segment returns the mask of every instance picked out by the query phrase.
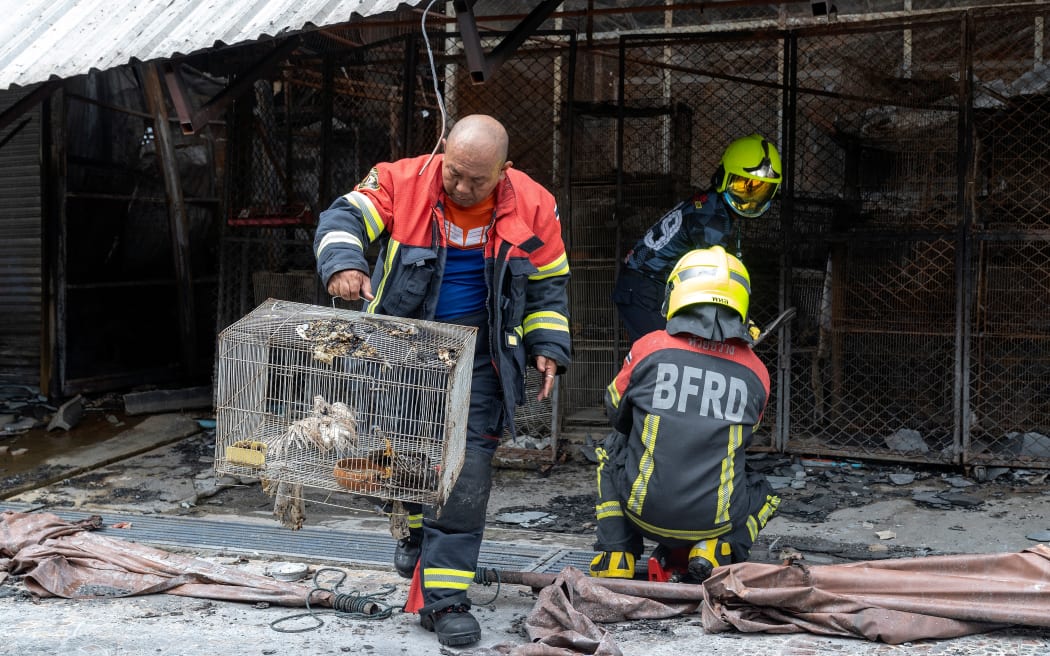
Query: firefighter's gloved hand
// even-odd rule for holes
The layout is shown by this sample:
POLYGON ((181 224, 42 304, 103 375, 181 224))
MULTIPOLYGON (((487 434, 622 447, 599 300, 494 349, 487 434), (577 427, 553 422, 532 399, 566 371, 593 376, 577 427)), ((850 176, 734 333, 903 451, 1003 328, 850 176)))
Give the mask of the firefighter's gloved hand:
POLYGON ((752 343, 757 341, 762 332, 761 328, 750 318, 747 321, 747 331, 751 339, 752 343))
POLYGON ((633 579, 635 574, 635 558, 633 554, 625 552, 606 552, 598 553, 592 560, 590 566, 590 576, 601 578, 614 578, 633 579))

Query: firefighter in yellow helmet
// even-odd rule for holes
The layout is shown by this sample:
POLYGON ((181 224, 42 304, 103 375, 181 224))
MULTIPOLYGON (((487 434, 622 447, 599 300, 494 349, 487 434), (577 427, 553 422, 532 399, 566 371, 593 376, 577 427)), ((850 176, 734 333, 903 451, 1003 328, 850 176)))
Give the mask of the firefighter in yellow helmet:
POLYGON ((689 579, 702 582, 715 567, 746 560, 758 532, 768 522, 780 503, 764 476, 747 468, 745 451, 766 406, 771 384, 767 368, 751 350, 747 327, 750 298, 750 277, 744 265, 720 245, 688 252, 674 265, 666 284, 663 305, 667 328, 649 333, 635 342, 605 396, 606 411, 614 430, 599 448, 596 554, 590 568, 593 576, 633 578, 645 537, 659 545, 661 557, 672 550, 687 550, 689 579))
POLYGON ((676 205, 648 229, 623 259, 612 296, 631 342, 649 332, 663 328, 666 320, 661 310, 664 284, 676 262, 689 251, 719 245, 732 249, 740 257, 740 221, 762 216, 769 208, 783 178, 780 154, 774 144, 757 133, 734 140, 725 150, 708 191, 700 192, 676 205))

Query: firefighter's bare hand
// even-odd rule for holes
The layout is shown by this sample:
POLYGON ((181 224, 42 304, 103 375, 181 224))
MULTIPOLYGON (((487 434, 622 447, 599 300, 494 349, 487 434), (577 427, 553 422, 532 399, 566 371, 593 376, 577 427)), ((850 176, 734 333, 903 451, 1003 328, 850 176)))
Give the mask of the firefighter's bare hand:
POLYGON ((370 301, 374 299, 371 288, 371 282, 366 272, 352 269, 336 272, 328 281, 327 290, 331 296, 341 298, 348 301, 354 301, 363 298, 370 301))
POLYGON ((549 396, 552 390, 557 372, 558 366, 556 361, 545 356, 536 356, 536 367, 539 372, 544 375, 543 384, 537 396, 538 401, 545 399, 549 396))

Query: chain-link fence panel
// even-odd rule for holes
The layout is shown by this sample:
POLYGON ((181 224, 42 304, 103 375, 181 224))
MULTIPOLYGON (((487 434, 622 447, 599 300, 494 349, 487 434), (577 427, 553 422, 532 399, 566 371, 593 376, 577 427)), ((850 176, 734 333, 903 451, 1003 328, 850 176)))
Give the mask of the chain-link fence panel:
POLYGON ((1050 185, 1050 170, 1039 163, 1046 160, 1049 137, 1045 128, 1050 110, 1050 74, 1043 45, 1050 11, 1017 15, 976 14, 973 21, 973 85, 972 94, 976 168, 974 176, 978 226, 987 229, 1032 231, 1050 228, 1050 198, 1045 191, 1050 185))
POLYGON ((1050 110, 1050 76, 1043 45, 1050 12, 976 12, 972 21, 974 180, 974 244, 969 268, 972 272, 966 304, 971 310, 969 318, 967 408, 963 448, 963 461, 976 464, 1050 467, 1050 394, 1046 382, 1050 367, 1050 324, 1045 315, 1050 303, 1050 240, 1045 233, 1050 221, 1050 203, 1045 190, 1050 182, 1044 162, 1050 149, 1050 137, 1045 128, 1050 110))
POLYGON ((876 25, 857 30, 800 32, 796 37, 793 173, 791 184, 793 235, 796 243, 787 275, 798 311, 791 347, 791 387, 787 450, 845 456, 948 462, 956 460, 956 375, 957 239, 955 228, 960 222, 959 112, 961 20, 955 19, 932 24, 876 25))
POLYGON ((1046 383, 1050 374, 1050 324, 1046 317, 1046 308, 1050 307, 1050 241, 984 241, 978 244, 976 258, 977 286, 974 306, 973 329, 970 341, 968 439, 963 444, 967 462, 993 465, 1050 465, 1050 390, 1046 383))

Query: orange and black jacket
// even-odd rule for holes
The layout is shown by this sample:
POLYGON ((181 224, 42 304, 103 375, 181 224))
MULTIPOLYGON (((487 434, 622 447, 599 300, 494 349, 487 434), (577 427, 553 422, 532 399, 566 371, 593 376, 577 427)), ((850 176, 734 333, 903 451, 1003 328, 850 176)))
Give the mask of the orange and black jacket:
MULTIPOLYGON (((374 298, 366 307, 368 312, 410 318, 433 320, 443 274, 447 245, 444 216, 445 195, 441 178, 442 156, 438 155, 423 169, 429 155, 376 165, 363 181, 321 213, 314 243, 318 271, 325 285, 334 273, 347 269, 369 271, 366 255, 369 245, 378 240, 381 245, 372 279, 374 298)), ((499 372, 508 418, 513 418, 513 407, 523 401, 526 357, 545 356, 557 361, 560 373, 571 359, 567 298, 569 271, 555 199, 549 192, 524 173, 511 168, 496 189, 496 201, 484 248, 490 351, 499 372)))
POLYGON ((651 533, 670 538, 696 540, 723 534, 746 522, 750 496, 745 484, 745 451, 767 403, 770 385, 768 370, 745 342, 734 338, 721 343, 683 334, 673 335, 657 330, 635 342, 619 373, 606 389, 605 402, 610 423, 620 433, 627 436, 616 463, 605 475, 617 477, 612 482, 619 491, 622 512, 651 533))

